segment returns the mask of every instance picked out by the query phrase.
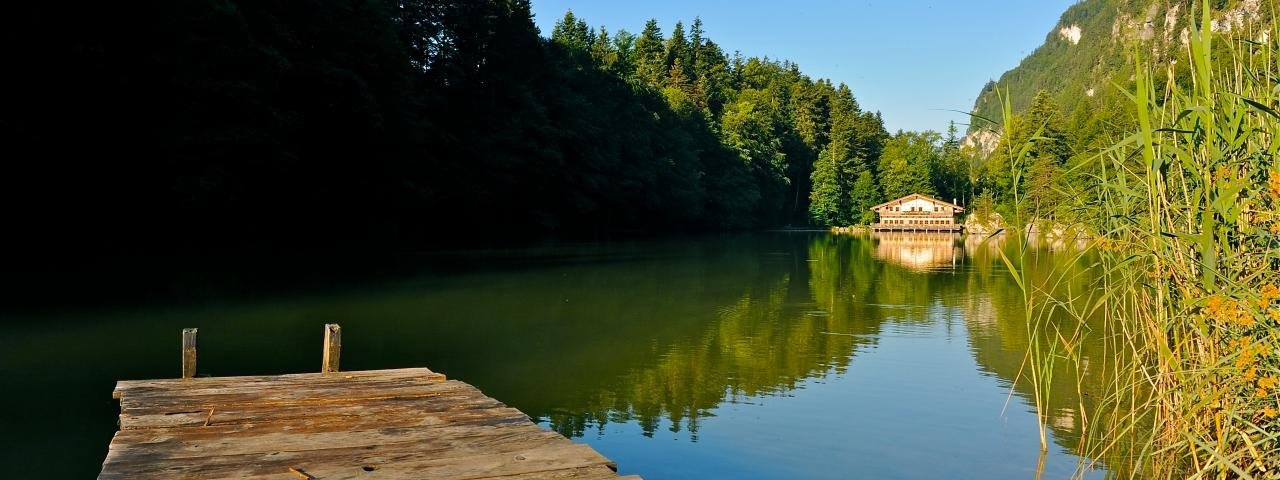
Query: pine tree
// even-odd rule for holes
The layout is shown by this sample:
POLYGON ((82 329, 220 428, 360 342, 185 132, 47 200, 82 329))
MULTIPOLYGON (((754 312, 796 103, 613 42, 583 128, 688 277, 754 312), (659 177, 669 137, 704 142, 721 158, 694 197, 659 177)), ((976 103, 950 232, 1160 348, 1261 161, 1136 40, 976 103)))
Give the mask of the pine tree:
POLYGON ((722 113, 724 105, 732 95, 732 73, 730 69, 729 60, 719 46, 707 38, 700 46, 695 47, 698 51, 694 68, 698 91, 702 92, 701 106, 708 109, 713 116, 717 117, 722 113))
POLYGON ((699 17, 696 16, 691 26, 689 42, 690 47, 687 52, 687 58, 684 59, 684 64, 689 67, 694 69, 695 81, 698 77, 697 64, 698 66, 701 52, 705 38, 705 33, 703 29, 703 23, 699 17))
POLYGON ((693 73, 684 69, 692 67, 691 56, 690 52, 692 48, 685 36, 683 22, 677 22, 674 27, 670 38, 668 38, 665 47, 665 63, 668 73, 679 64, 681 67, 681 75, 687 79, 692 79, 693 73))
POLYGON ((678 89, 686 94, 692 93, 694 86, 693 82, 687 76, 684 68, 680 59, 676 59, 675 63, 672 66, 666 80, 666 86, 678 89))
POLYGON ((669 69, 665 61, 665 50, 664 41, 661 30, 657 23, 656 19, 651 19, 646 22, 645 27, 635 42, 634 57, 634 71, 639 80, 655 87, 662 85, 663 78, 669 69))
POLYGON ((630 77, 635 71, 635 46, 637 39, 635 35, 624 29, 620 29, 612 38, 612 50, 615 52, 617 59, 613 66, 613 70, 619 77, 626 78, 630 77))
POLYGON ((618 61, 618 54, 611 38, 606 28, 601 26, 598 33, 595 37, 591 49, 591 55, 594 62, 603 69, 607 71, 612 71, 618 61))
POLYGON ((574 51, 586 52, 594 42, 594 37, 585 21, 576 17, 572 10, 568 10, 562 18, 554 25, 551 37, 552 41, 574 51))

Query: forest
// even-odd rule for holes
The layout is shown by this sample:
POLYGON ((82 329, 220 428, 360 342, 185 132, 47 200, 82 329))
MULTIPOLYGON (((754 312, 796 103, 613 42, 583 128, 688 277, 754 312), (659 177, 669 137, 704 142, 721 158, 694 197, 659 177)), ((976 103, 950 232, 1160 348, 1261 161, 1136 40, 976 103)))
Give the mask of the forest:
POLYGON ((442 230, 473 238, 497 230, 535 235, 590 235, 843 225, 868 222, 867 207, 905 192, 920 191, 964 202, 974 194, 969 166, 960 156, 956 132, 886 132, 881 114, 862 109, 849 86, 806 76, 794 62, 731 53, 708 36, 699 18, 665 28, 651 19, 640 33, 596 27, 568 12, 551 33, 537 31, 527 0, 310 1, 305 9, 288 2, 204 1, 115 5, 36 2, 20 6, 4 52, 27 69, 1 79, 8 98, 0 119, 0 139, 24 160, 13 163, 3 189, 18 242, 28 248, 127 250, 362 246, 408 248, 440 242, 442 230))

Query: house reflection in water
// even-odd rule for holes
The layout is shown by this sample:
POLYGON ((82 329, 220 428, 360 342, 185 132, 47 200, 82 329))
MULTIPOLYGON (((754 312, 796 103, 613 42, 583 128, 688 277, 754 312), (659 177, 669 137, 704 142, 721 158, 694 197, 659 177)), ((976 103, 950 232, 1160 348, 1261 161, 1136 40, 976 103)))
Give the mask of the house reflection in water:
POLYGON ((963 254, 961 247, 958 243, 959 235, 952 233, 914 232, 882 232, 873 233, 873 238, 877 241, 875 249, 876 255, 879 259, 912 269, 921 270, 953 269, 963 254))

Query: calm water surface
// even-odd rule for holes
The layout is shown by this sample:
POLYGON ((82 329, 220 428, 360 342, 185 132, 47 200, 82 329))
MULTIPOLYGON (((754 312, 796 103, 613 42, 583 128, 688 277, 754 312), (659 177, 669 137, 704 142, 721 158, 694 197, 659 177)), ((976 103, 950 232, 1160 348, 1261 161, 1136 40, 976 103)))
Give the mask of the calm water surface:
MULTIPOLYGON (((173 265, 150 277, 142 267, 93 278, 126 292, 135 281, 147 302, 126 299, 111 306, 1 311, 0 372, 8 385, 0 399, 5 415, 0 478, 86 478, 96 474, 115 426, 116 405, 109 395, 115 380, 177 376, 180 328, 200 327, 200 372, 217 376, 318 370, 323 323, 342 323, 344 370, 426 366, 467 382, 534 417, 540 424, 591 445, 618 463, 621 471, 651 478, 826 478, 987 479, 1066 478, 1091 461, 1074 456, 1079 438, 1075 384, 1053 389, 1050 451, 1042 459, 1028 388, 1013 384, 1029 341, 1017 291, 992 247, 939 236, 851 237, 814 233, 769 234, 600 244, 576 244, 369 259, 370 268, 348 275, 322 258, 311 259, 292 282, 305 287, 244 288, 261 283, 260 274, 280 267, 269 261, 208 265, 176 274, 173 265)), ((1032 269, 1074 261, 1045 250, 1035 252, 1032 269)), ((1096 463, 1085 475, 1102 478, 1104 466, 1096 463)))

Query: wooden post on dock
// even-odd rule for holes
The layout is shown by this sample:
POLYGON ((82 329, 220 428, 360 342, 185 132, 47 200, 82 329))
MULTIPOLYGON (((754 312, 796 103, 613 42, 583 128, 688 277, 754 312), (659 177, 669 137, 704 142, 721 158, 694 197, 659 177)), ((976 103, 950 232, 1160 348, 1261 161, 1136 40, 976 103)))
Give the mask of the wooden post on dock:
POLYGON ((341 330, 339 324, 326 324, 325 327, 323 356, 322 367, 322 373, 333 373, 339 371, 339 364, 341 349, 341 330))
POLYGON ((197 349, 197 328, 185 328, 182 332, 182 378, 186 379, 195 377, 196 371, 197 349))

